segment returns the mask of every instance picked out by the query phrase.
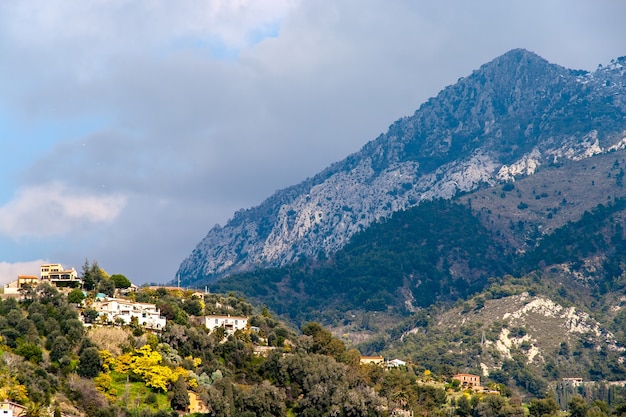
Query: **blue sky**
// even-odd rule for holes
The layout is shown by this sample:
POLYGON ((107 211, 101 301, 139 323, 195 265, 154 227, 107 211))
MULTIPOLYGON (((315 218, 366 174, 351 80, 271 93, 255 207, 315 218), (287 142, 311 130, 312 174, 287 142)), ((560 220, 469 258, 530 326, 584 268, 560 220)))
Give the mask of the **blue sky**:
POLYGON ((88 2, 53 0, 27 0, 0 3, 0 138, 0 282, 12 281, 18 273, 34 274, 42 261, 58 262, 80 270, 85 259, 95 260, 110 273, 123 273, 136 283, 170 281, 179 265, 214 224, 226 222, 236 210, 256 205, 275 191, 298 182, 355 151, 382 132, 397 118, 413 113, 425 100, 486 62, 511 49, 524 47, 555 63, 572 68, 590 70, 626 53, 625 3, 617 0, 487 1, 337 0, 213 0, 88 2))

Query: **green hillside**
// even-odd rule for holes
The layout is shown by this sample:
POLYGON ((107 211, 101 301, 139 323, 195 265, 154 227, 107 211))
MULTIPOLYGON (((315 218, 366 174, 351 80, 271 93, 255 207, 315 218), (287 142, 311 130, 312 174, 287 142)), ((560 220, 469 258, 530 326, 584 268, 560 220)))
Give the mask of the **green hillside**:
MULTIPOLYGON (((28 290, 28 298, 5 298, 0 301, 0 401, 7 400, 25 416, 163 417, 189 414, 224 417, 257 416, 389 416, 392 410, 442 416, 450 413, 497 408, 502 416, 519 416, 527 413, 521 402, 507 398, 512 394, 500 385, 501 394, 487 394, 464 390, 446 374, 438 375, 415 363, 387 370, 383 365, 361 365, 359 351, 347 347, 318 323, 308 323, 297 332, 272 317, 266 308, 257 309, 239 298, 210 294, 197 295, 190 291, 142 288, 128 299, 157 304, 168 317, 168 324, 162 332, 150 332, 135 323, 119 326, 93 324, 85 328, 79 318, 89 309, 68 303, 68 295, 44 283, 28 290), (210 332, 194 320, 195 315, 210 314, 244 315, 248 316, 250 327, 226 336, 223 328, 210 332), (260 345, 270 352, 259 356, 253 353, 260 345)), ((544 403, 552 416, 557 410, 551 401, 533 400, 527 406, 529 411, 544 403)), ((87 306, 94 294, 88 293, 87 306)))
POLYGON ((235 291, 264 303, 279 314, 286 314, 296 322, 311 320, 331 321, 351 310, 390 311, 398 315, 405 315, 415 308, 426 307, 436 302, 451 302, 483 289, 490 276, 500 275, 511 269, 512 259, 506 248, 499 243, 495 235, 484 227, 468 208, 444 199, 424 203, 415 208, 397 213, 390 219, 379 223, 356 235, 346 247, 328 258, 322 253, 314 260, 304 260, 288 267, 268 269, 228 277, 210 285, 211 291, 220 292, 235 291))

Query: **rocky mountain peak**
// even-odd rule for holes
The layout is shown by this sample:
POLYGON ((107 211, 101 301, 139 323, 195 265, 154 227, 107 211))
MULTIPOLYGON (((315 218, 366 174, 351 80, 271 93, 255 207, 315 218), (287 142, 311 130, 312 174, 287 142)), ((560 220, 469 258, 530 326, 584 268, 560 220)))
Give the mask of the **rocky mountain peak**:
POLYGON ((344 246, 352 236, 380 219, 429 199, 444 198, 503 181, 512 181, 520 175, 529 175, 561 159, 584 158, 624 146, 626 134, 626 78, 620 61, 592 73, 566 69, 523 49, 515 49, 487 63, 427 101, 411 116, 401 118, 390 126, 388 131, 366 145, 359 151, 299 184, 277 192, 257 207, 240 211, 222 228, 213 228, 181 265, 179 273, 184 283, 190 284, 199 279, 215 279, 225 274, 266 266, 286 265, 302 256, 310 257, 333 252, 344 246))

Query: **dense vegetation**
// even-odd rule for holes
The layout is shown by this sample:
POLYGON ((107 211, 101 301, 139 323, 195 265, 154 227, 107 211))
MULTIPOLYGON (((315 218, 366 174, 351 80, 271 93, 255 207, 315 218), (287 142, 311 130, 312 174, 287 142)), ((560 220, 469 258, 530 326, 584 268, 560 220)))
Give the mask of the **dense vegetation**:
POLYGON ((483 291, 488 284, 488 279, 509 274, 520 277, 535 273, 548 277, 553 271, 563 272, 554 265, 566 265, 570 275, 585 278, 577 284, 583 284, 599 295, 620 289, 626 262, 626 238, 623 234, 626 200, 618 198, 583 214, 580 220, 568 223, 538 240, 536 246, 517 254, 502 242, 498 234, 485 228, 469 208, 446 200, 435 200, 397 214, 358 234, 340 251, 328 257, 324 254, 281 268, 272 268, 230 276, 210 285, 213 291, 222 292, 233 291, 256 300, 297 323, 315 319, 334 326, 345 319, 347 311, 379 311, 402 317, 419 309, 442 303, 452 304, 458 300, 483 291), (594 259, 594 263, 588 264, 585 259, 594 259))
POLYGON ((267 269, 228 277, 210 285, 211 290, 216 292, 235 291, 262 302, 280 314, 288 314, 296 323, 313 319, 330 321, 350 310, 386 311, 391 308, 401 315, 408 313, 404 300, 409 299, 414 307, 426 307, 437 301, 453 301, 483 289, 490 276, 502 274, 510 269, 511 258, 502 256, 506 251, 495 238, 472 214, 468 208, 445 200, 435 200, 396 214, 390 219, 377 224, 354 236, 349 244, 329 258, 321 253, 316 260, 307 260, 282 268, 267 269))
POLYGON ((599 268, 584 274, 590 279, 593 286, 600 294, 615 289, 617 282, 623 273, 626 259, 626 239, 624 235, 624 212, 626 208, 626 199, 615 199, 612 203, 598 205, 594 210, 585 212, 580 220, 574 222, 570 222, 539 241, 538 245, 518 260, 519 273, 529 272, 540 269, 542 266, 558 264, 570 264, 575 271, 586 272, 583 266, 584 260, 593 257, 600 257, 604 259, 599 268))
POLYGON ((166 416, 175 411, 186 411, 194 395, 209 407, 201 411, 212 416, 284 416, 290 414, 309 416, 329 415, 348 416, 385 416, 391 403, 401 407, 440 413, 447 404, 447 395, 442 389, 419 386, 414 367, 383 372, 381 367, 360 367, 358 350, 346 350, 345 345, 317 323, 309 323, 297 333, 271 316, 265 307, 256 313, 251 305, 238 298, 211 294, 198 298, 192 292, 143 289, 132 295, 135 300, 158 303, 171 317, 166 329, 160 333, 150 333, 135 325, 83 327, 78 310, 68 302, 68 295, 46 284, 28 290, 28 297, 21 299, 7 298, 0 301, 0 397, 26 406, 28 417, 36 417, 48 412, 104 417, 113 416, 166 416), (193 315, 207 313, 244 314, 249 316, 250 329, 227 336, 222 329, 210 333, 202 326, 194 325, 193 315), (268 346, 275 349, 267 357, 254 355, 254 346, 268 346))
MULTIPOLYGON (((199 298, 190 291, 143 288, 132 296, 136 299, 168 306, 172 319, 163 333, 150 333, 137 326, 110 326, 83 328, 78 309, 67 301, 68 296, 45 283, 28 291, 29 297, 22 299, 7 298, 0 301, 0 397, 25 406, 27 417, 38 417, 46 414, 107 417, 112 416, 144 417, 177 415, 186 412, 197 397, 206 406, 196 413, 215 416, 385 416, 396 410, 439 416, 556 416, 558 405, 552 397, 543 398, 547 390, 537 391, 537 397, 524 405, 497 375, 486 381, 490 394, 463 391, 458 382, 450 379, 453 369, 439 367, 440 373, 415 364, 388 369, 377 365, 359 365, 359 351, 348 348, 319 324, 310 322, 297 333, 273 317, 265 307, 256 312, 252 306, 239 298, 209 294, 199 298), (205 328, 194 324, 194 313, 247 314, 253 328, 226 336, 223 331, 207 332, 205 328), (255 356, 253 348, 260 344, 276 348, 266 356, 255 356)), ((573 416, 607 416, 612 410, 619 415, 626 407, 619 401, 621 393, 613 389, 578 392, 562 385, 556 398, 566 402, 573 416)), ((432 357, 446 362, 445 352, 433 352, 432 357)))

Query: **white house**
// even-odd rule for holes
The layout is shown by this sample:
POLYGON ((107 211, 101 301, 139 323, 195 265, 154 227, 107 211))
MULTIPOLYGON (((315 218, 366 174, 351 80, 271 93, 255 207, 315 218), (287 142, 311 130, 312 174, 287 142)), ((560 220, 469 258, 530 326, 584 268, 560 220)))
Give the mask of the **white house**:
POLYGON ((127 300, 115 298, 106 298, 101 301, 94 302, 92 306, 99 314, 101 320, 106 320, 113 323, 117 321, 121 321, 125 324, 131 324, 134 316, 137 320, 138 324, 148 329, 161 330, 165 327, 167 320, 160 315, 160 311, 155 304, 145 303, 138 303, 127 300))
POLYGON ((387 366, 388 368, 397 367, 406 366, 406 362, 399 359, 395 359, 387 361, 387 366))
POLYGON ((218 327, 222 327, 225 329, 227 334, 233 334, 237 330, 243 330, 247 328, 248 318, 243 316, 230 316, 210 315, 205 317, 205 327, 211 331, 218 327))

